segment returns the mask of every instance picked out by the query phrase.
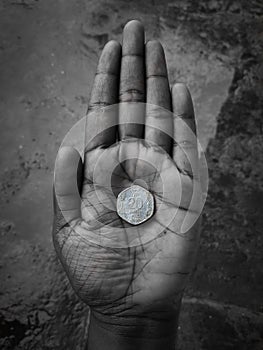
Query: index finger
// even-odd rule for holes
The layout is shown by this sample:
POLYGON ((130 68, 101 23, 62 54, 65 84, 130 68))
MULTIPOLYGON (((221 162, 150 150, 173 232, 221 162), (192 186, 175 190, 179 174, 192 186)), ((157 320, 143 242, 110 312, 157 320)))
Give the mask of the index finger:
POLYGON ((103 114, 101 109, 110 105, 118 103, 119 81, 121 50, 121 45, 117 42, 112 40, 106 44, 100 57, 94 82, 91 94, 86 123, 86 136, 87 150, 102 146, 108 146, 112 144, 116 141, 116 134, 117 115, 110 117, 107 113, 103 114), (114 116, 116 120, 112 120, 114 116))

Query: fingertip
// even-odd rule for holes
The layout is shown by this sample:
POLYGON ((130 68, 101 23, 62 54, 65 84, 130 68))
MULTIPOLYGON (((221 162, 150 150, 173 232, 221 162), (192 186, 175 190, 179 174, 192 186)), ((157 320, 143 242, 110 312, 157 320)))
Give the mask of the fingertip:
POLYGON ((164 50, 162 45, 159 41, 155 40, 151 40, 146 43, 145 55, 146 57, 146 74, 147 78, 153 76, 168 77, 167 67, 166 62, 164 50))
POLYGON ((107 42, 104 47, 103 50, 118 51, 122 50, 121 49, 121 45, 118 41, 114 40, 111 40, 107 42))
POLYGON ((105 44, 100 57, 97 69, 97 74, 101 74, 99 73, 105 74, 105 73, 118 75, 119 73, 119 69, 121 54, 121 44, 115 40, 111 40, 105 44))
POLYGON ((81 157, 78 151, 74 148, 70 146, 63 146, 62 148, 61 146, 57 154, 56 163, 64 165, 65 164, 70 164, 75 161, 81 159, 81 157))
POLYGON ((186 84, 182 83, 176 83, 172 86, 171 93, 172 95, 173 111, 176 115, 181 117, 184 118, 188 118, 193 119, 194 117, 194 112, 193 103, 190 92, 186 84))
POLYGON ((144 28, 144 27, 140 21, 136 20, 133 20, 128 22, 125 26, 123 30, 122 54, 123 56, 128 55, 134 55, 143 56, 144 52, 145 37, 144 28))
POLYGON ((174 96, 178 95, 182 95, 183 97, 183 95, 187 96, 191 98, 191 95, 189 90, 186 84, 184 83, 178 82, 180 83, 176 83, 172 85, 172 90, 171 88, 172 94, 176 95, 174 96))
POLYGON ((163 46, 162 45, 160 41, 158 40, 148 40, 146 43, 146 48, 150 49, 154 50, 152 49, 159 51, 157 50, 164 52, 163 46))
POLYGON ((133 30, 139 31, 144 33, 144 27, 140 20, 133 19, 133 20, 128 21, 124 27, 123 32, 124 32, 128 30, 130 31, 130 30, 134 31, 133 30))

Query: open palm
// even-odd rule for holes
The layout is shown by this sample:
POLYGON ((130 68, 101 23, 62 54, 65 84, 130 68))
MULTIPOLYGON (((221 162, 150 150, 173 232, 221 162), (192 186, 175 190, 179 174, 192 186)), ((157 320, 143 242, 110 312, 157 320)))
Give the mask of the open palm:
POLYGON ((56 161, 55 178, 56 211, 53 234, 55 247, 75 291, 96 313, 104 317, 127 318, 138 315, 152 315, 157 314, 161 317, 169 317, 180 301, 189 274, 193 266, 198 242, 198 216, 200 212, 201 194, 198 177, 196 140, 191 136, 195 131, 194 113, 190 95, 184 84, 175 84, 170 92, 164 53, 161 44, 153 40, 144 45, 144 29, 138 21, 130 21, 124 29, 122 49, 118 42, 111 41, 105 46, 100 59, 91 97, 86 134, 88 142, 85 152, 84 166, 77 151, 69 146, 61 148, 56 161), (123 221, 116 212, 116 198, 120 192, 139 180, 155 197, 155 213, 151 219, 137 226, 133 226, 123 221), (121 105, 114 117, 117 121, 117 126, 106 118, 107 113, 101 112, 120 101, 121 105), (136 113, 135 104, 146 103, 143 113, 136 113))

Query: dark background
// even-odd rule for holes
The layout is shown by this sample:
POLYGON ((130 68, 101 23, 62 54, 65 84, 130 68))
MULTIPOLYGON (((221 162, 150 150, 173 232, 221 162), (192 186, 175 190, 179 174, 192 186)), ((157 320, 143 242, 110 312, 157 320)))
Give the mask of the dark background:
POLYGON ((179 350, 263 349, 263 122, 262 111, 263 95, 262 82, 263 4, 262 0, 238 1, 229 0, 215 1, 183 1, 65 0, 0 0, 0 115, 1 119, 0 152, 1 159, 0 226, 1 241, 0 254, 0 349, 37 349, 84 350, 89 312, 73 293, 55 256, 51 239, 52 209, 51 193, 54 159, 62 138, 74 123, 85 114, 99 53, 108 39, 120 40, 123 27, 129 19, 140 19, 145 25, 147 38, 159 39, 165 47, 171 83, 178 81, 187 83, 193 96, 198 123, 200 140, 207 153, 210 172, 210 189, 203 217, 203 228, 197 269, 187 290, 182 308, 179 331, 179 350))

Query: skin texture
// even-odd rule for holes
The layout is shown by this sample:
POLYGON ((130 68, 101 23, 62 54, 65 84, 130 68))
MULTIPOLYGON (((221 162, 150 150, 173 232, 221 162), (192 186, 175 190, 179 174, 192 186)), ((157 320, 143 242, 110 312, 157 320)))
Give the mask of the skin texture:
MULTIPOLYGON (((122 45, 112 40, 104 48, 99 61, 90 100, 89 111, 94 118, 85 132, 88 139, 94 136, 98 123, 108 124, 106 119, 91 113, 101 107, 123 102, 116 117, 120 123, 130 123, 113 127, 94 138, 85 151, 84 165, 76 149, 69 147, 62 147, 58 154, 55 170, 55 214, 53 236, 55 248, 73 288, 82 300, 90 306, 92 313, 90 326, 89 349, 146 349, 173 348, 182 294, 194 264, 199 235, 199 220, 186 233, 179 233, 193 194, 193 184, 200 188, 197 173, 197 144, 190 136, 188 127, 195 132, 194 110, 190 94, 184 84, 175 84, 170 91, 163 48, 159 42, 150 41, 145 44, 144 29, 139 21, 131 21, 124 28, 122 45), (115 211, 105 208, 106 203, 115 203, 118 193, 132 184, 135 179, 143 179, 155 198, 156 211, 152 219, 130 231, 129 225, 120 219, 115 211), (174 112, 160 114, 154 106, 146 106, 142 124, 136 124, 138 115, 129 111, 128 102, 146 102, 174 112), (106 175, 113 159, 120 161, 112 175, 112 194, 106 190, 106 175), (136 156, 122 163, 121 155, 130 153, 136 156), (162 130, 172 131, 173 138, 159 130, 161 125, 162 130), (96 196, 95 187, 99 188, 103 201, 96 196), (93 177, 95 163, 99 170, 97 178, 93 177), (104 153, 103 161, 97 160, 104 153), (162 183, 167 184, 164 191, 162 183), (184 120, 185 124, 177 121, 184 120)), ((197 212, 202 197, 198 189, 195 202, 189 207, 193 213, 197 212)))

